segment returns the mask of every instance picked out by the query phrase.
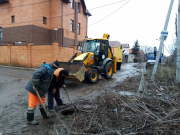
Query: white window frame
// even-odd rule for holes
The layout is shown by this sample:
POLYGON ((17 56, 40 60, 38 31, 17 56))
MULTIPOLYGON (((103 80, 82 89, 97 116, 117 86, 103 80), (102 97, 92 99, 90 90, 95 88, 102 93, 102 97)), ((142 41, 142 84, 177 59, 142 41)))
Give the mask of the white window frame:
POLYGON ((74 0, 71 0, 71 8, 74 9, 74 0))
POLYGON ((81 2, 80 4, 78 1, 78 13, 80 13, 81 2))
POLYGON ((77 34, 81 35, 80 34, 80 23, 78 23, 77 26, 77 34))
POLYGON ((74 26, 74 21, 72 20, 70 20, 70 31, 73 32, 73 27, 74 29, 73 24, 74 26))

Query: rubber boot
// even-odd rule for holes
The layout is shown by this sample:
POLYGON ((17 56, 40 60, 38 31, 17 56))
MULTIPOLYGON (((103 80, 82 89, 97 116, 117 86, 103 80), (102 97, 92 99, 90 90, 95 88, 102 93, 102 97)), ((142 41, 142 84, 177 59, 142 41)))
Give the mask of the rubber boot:
POLYGON ((28 107, 27 114, 27 120, 28 122, 26 123, 33 125, 38 125, 40 123, 38 121, 34 120, 34 112, 35 108, 32 108, 28 107))
MULTIPOLYGON (((51 113, 50 116, 47 115, 43 107, 41 106, 43 105, 40 105, 40 109, 41 115, 42 115, 44 119, 49 118, 51 117, 49 116, 53 117, 53 115, 51 113)), ((45 105, 45 107, 47 111, 47 107, 45 105)))

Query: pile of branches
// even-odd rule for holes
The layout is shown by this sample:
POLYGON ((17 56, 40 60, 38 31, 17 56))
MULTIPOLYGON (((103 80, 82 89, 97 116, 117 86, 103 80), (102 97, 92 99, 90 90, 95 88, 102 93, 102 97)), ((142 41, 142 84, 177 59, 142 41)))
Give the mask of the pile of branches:
POLYGON ((93 103, 96 103, 98 106, 97 110, 90 112, 77 111, 72 115, 67 116, 63 116, 59 114, 59 118, 61 119, 61 123, 58 125, 56 125, 57 131, 61 134, 119 134, 163 134, 178 134, 180 131, 179 116, 180 112, 178 107, 170 101, 156 99, 150 98, 144 98, 136 96, 123 96, 116 93, 106 93, 105 95, 97 98, 93 103))
MULTIPOLYGON (((99 106, 95 111, 87 112, 81 111, 77 109, 72 115, 62 116, 58 111, 57 115, 58 117, 57 122, 54 126, 57 134, 76 134, 80 135, 87 134, 108 134, 112 135, 127 134, 139 134, 137 135, 146 134, 155 134, 162 135, 166 134, 175 135, 180 133, 180 114, 179 101, 180 95, 176 88, 173 80, 174 76, 173 77, 174 72, 171 74, 167 74, 167 69, 168 71, 172 68, 161 68, 158 72, 160 73, 158 77, 156 77, 155 81, 150 80, 148 74, 146 78, 146 91, 142 94, 137 94, 141 76, 140 75, 135 77, 129 78, 122 84, 120 84, 113 88, 107 87, 104 94, 91 101, 91 102, 99 106), (127 91, 135 94, 129 95, 123 95, 119 93, 121 91, 127 91), (163 91, 159 90, 163 89, 163 91)), ((83 100, 77 100, 73 105, 76 109, 77 104, 83 100)))

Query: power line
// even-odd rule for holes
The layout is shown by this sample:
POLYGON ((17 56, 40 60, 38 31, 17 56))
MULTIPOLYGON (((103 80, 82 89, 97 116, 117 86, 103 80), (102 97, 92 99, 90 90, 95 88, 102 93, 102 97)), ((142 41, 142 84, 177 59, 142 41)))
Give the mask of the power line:
MULTIPOLYGON (((130 2, 130 0, 128 1, 120 7, 105 17, 101 19, 96 22, 89 25, 84 26, 84 27, 80 27, 80 29, 86 28, 86 27, 91 26, 97 23, 98 23, 103 20, 110 16, 114 13, 116 12, 124 6, 129 2, 130 2)), ((27 21, 28 22, 14 23, 17 24, 27 23, 41 21, 44 19, 39 19, 41 20, 27 21)), ((42 3, 50 1, 49 0, 48 1, 38 2, 40 3, 28 4, 29 5, 39 4, 42 3)), ((48 18, 46 19, 52 19, 60 17, 63 17, 61 16, 57 16, 48 18)), ((64 15, 62 16, 66 16, 71 15, 76 13, 73 13, 64 15)), ((99 7, 93 9, 95 9, 100 8, 105 6, 109 6, 107 5, 106 5, 99 7)), ((115 2, 118 3, 123 1, 118 1, 120 2, 115 2)), ((113 4, 108 4, 111 5, 116 3, 111 3, 113 4)), ((65 30, 72 31, 68 29, 67 29, 65 30)), ((6 25, 4 24, 0 24, 1 25, 6 25)), ((23 5, 26 6, 28 5, 23 5)), ((122 0, 124 1, 126 0, 122 0)), ((11 24, 10 22, 9 24, 11 24)), ((73 30, 75 30, 74 28, 73 30)))
MULTIPOLYGON (((29 21, 17 23, 13 23, 16 24, 21 24, 25 23, 36 22, 44 20, 42 19, 38 19, 40 20, 29 21)), ((53 16, 55 17, 46 18, 48 19, 52 19, 60 17, 63 17, 61 16, 53 16)), ((73 13, 64 15, 62 16, 68 16, 76 13, 73 13)), ((1 25, 13 24, 11 23, 8 23, 4 24, 0 24, 1 25)))
POLYGON ((170 55, 171 55, 170 51, 167 49, 165 45, 164 46, 165 48, 170 55))
POLYGON ((112 3, 98 7, 90 9, 87 10, 92 10, 100 8, 107 6, 108 6, 118 3, 125 1, 127 0, 122 0, 114 3, 112 3))
MULTIPOLYGON (((83 27, 80 27, 80 29, 87 28, 85 27, 91 26, 97 23, 98 23, 103 20, 110 16, 114 13, 116 12, 124 6, 129 2, 130 2, 130 0, 128 1, 120 7, 105 17, 99 20, 98 21, 87 26, 87 25, 83 27)), ((72 31, 68 29, 67 29, 65 30, 72 31)), ((74 28, 73 30, 75 30, 74 28)), ((65 28, 64 27, 64 29, 65 29, 65 28)))
POLYGON ((24 5, 11 7, 4 8, 0 8, 1 9, 6 9, 13 8, 22 7, 26 6, 39 4, 42 3, 49 2, 49 0, 45 1, 44 1, 36 3, 24 5))
MULTIPOLYGON (((88 26, 90 26, 93 25, 105 19, 105 18, 109 17, 111 15, 120 9, 119 9, 122 8, 123 6, 126 5, 130 0, 123 5, 121 7, 114 11, 115 11, 108 15, 109 15, 94 23, 89 25, 88 26)), ((30 23, 30 22, 42 21, 43 19, 40 19, 41 20, 27 21, 27 22, 15 23, 15 24, 30 23)), ((28 4, 28 5, 40 4, 40 3, 48 2, 49 0, 48 1, 39 2, 39 3, 34 3, 34 4, 28 4)), ((54 18, 62 17, 62 16, 55 16, 55 17, 51 17, 46 19, 53 19, 54 18)), ((63 16, 68 16, 68 15, 71 15, 76 13, 70 13, 70 14, 63 15, 63 16)), ((82 28, 86 28, 87 26, 81 27, 81 30, 82 28)), ((0 25, 7 25, 7 24, 0 24, 0 25)), ((27 6, 27 5, 24 5, 24 6, 27 6)), ((101 8, 101 7, 98 7, 98 8, 101 8)), ((114 4, 113 2, 112 4, 114 4)), ((20 7, 19 5, 18 7, 20 7)), ((9 24, 11 24, 10 22, 9 24)), ((122 2, 122 1, 121 2, 122 2)), ((107 6, 107 5, 106 6, 107 6)), ((102 6, 103 7, 103 6, 102 6)), ((97 9, 97 8, 96 9, 97 9)), ((73 30, 74 30, 74 29, 73 30)))
MULTIPOLYGON (((89 25, 88 26, 91 26, 107 18, 112 15, 112 14, 116 12, 124 6, 129 2, 130 2, 130 0, 128 1, 120 7, 108 15, 101 19, 96 22, 89 25)), ((84 27, 80 27, 82 28, 86 28, 87 26, 84 27)))
MULTIPOLYGON (((39 2, 37 3, 29 4, 18 6, 10 7, 4 8, 0 8, 0 9, 4 9, 15 8, 22 7, 26 6, 39 4, 47 2, 51 1, 50 0, 46 0, 46 1, 39 2)), ((114 3, 111 3, 107 5, 105 5, 98 7, 90 9, 88 10, 92 10, 100 8, 107 6, 108 6, 118 3, 125 1, 127 0, 122 0, 114 3)))

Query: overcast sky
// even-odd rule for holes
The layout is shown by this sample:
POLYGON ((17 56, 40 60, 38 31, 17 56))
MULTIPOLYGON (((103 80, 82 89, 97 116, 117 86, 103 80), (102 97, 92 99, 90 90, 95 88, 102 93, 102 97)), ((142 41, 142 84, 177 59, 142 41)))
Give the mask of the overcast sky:
MULTIPOLYGON (((91 38, 101 38, 104 32, 110 34, 110 41, 118 41, 121 43, 129 43, 132 48, 136 39, 138 40, 140 45, 146 45, 154 47, 155 45, 158 49, 159 43, 156 39, 160 38, 160 32, 163 30, 168 10, 171 0, 116 0, 85 0, 86 5, 92 16, 89 17, 88 24, 88 37, 91 38), (105 19, 97 23, 96 22, 102 19, 113 12, 118 9, 119 7, 120 9, 105 19), (104 6, 102 5, 109 5, 102 8, 92 9, 94 8, 104 6), (112 5, 109 4, 116 2, 120 2, 112 5), (125 6, 124 4, 127 2, 128 2, 125 6), (124 5, 122 8, 120 8, 122 5, 124 5)), ((171 44, 175 31, 175 19, 177 11, 178 4, 178 0, 174 0, 174 2, 168 27, 169 35, 167 41, 165 41, 165 45, 171 44)))

